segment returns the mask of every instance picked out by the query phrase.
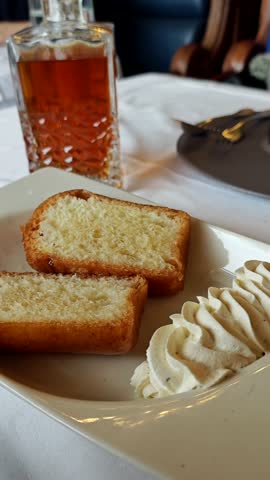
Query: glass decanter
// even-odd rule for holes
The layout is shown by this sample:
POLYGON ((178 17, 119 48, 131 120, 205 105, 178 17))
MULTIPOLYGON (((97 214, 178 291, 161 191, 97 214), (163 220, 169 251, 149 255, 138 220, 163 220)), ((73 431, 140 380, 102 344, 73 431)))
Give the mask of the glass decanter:
POLYGON ((8 41, 8 50, 12 76, 16 93, 17 102, 29 164, 30 173, 41 167, 51 166, 98 179, 116 186, 121 186, 121 176, 115 78, 116 74, 113 30, 104 24, 87 23, 82 7, 82 0, 42 0, 43 21, 40 25, 22 30, 11 37, 8 41))

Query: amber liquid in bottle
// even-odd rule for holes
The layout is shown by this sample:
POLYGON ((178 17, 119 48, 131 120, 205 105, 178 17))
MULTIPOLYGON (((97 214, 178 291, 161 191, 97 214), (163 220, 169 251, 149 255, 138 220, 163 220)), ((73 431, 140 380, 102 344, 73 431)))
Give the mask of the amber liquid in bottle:
POLYGON ((113 160, 114 145, 118 140, 118 133, 115 129, 114 113, 112 109, 112 105, 109 80, 109 70, 108 60, 102 47, 91 47, 76 41, 73 45, 59 48, 45 47, 28 52, 18 61, 18 71, 26 110, 20 112, 23 131, 31 171, 44 166, 53 166, 88 176, 94 176, 105 179, 108 175, 107 169, 112 168, 113 160))

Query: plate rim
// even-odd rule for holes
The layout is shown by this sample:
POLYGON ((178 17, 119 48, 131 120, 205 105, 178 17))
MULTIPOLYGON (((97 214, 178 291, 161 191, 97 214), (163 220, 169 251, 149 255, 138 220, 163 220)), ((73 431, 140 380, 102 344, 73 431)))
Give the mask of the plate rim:
MULTIPOLYGON (((19 383, 8 377, 0 372, 0 385, 7 390, 40 411, 91 441, 126 460, 132 463, 138 467, 150 473, 160 476, 161 473, 167 475, 167 470, 162 471, 162 468, 157 469, 153 462, 148 463, 140 460, 140 454, 134 454, 128 449, 124 449, 118 446, 113 446, 112 441, 106 439, 98 428, 85 428, 85 426, 95 426, 95 422, 87 424, 86 420, 81 419, 63 412, 56 406, 62 402, 70 403, 77 402, 82 408, 82 415, 87 409, 84 407, 94 406, 93 404, 99 405, 97 410, 101 409, 104 415, 104 408, 110 406, 109 411, 114 410, 110 407, 114 406, 119 410, 119 405, 127 411, 135 407, 136 412, 132 415, 136 417, 151 405, 152 409, 152 416, 157 416, 169 405, 178 405, 177 408, 189 408, 191 396, 194 398, 194 394, 186 393, 160 399, 154 400, 155 404, 153 408, 153 400, 100 401, 66 399, 60 396, 58 402, 48 403, 56 396, 42 392, 41 397, 38 391, 32 388, 19 383)), ((31 184, 34 178, 38 176, 50 178, 51 175, 59 175, 59 178, 65 176, 74 176, 74 174, 61 171, 55 168, 47 167, 20 179, 0 189, 0 197, 7 188, 13 190, 18 183, 31 184)), ((219 231, 227 233, 234 236, 239 239, 243 238, 256 244, 261 248, 270 247, 265 243, 251 238, 193 218, 194 221, 219 231)), ((230 385, 235 383, 231 381, 224 382, 219 386, 203 391, 198 394, 201 398, 206 400, 215 394, 217 400, 224 391, 230 389, 230 385)), ((144 198, 122 191, 120 195, 132 200, 149 204, 154 204, 144 198)), ((252 367, 250 375, 246 375, 247 379, 256 373, 260 373, 262 368, 260 360, 256 367, 252 367)), ((110 422, 104 419, 101 422, 113 431, 117 431, 112 418, 110 422)), ((112 195, 120 192, 113 187, 105 187, 112 195)), ((97 191, 100 187, 100 183, 96 181, 90 180, 89 185, 95 185, 97 191)), ((180 418, 182 417, 176 414, 180 412, 176 409, 175 416, 180 418)))

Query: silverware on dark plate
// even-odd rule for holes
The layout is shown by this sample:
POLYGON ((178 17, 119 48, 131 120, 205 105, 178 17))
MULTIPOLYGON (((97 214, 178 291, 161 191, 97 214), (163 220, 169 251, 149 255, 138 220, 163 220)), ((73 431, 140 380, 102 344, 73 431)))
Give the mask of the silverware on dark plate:
POLYGON ((235 143, 239 141, 243 138, 245 134, 245 130, 244 127, 253 123, 253 122, 270 118, 270 110, 264 110, 266 111, 257 112, 247 118, 246 119, 235 124, 233 127, 225 129, 221 132, 222 137, 228 141, 232 143, 235 143))
MULTIPOLYGON (((195 136, 206 135, 210 132, 211 133, 220 133, 224 130, 224 126, 218 125, 215 123, 216 119, 211 117, 197 124, 191 124, 182 120, 177 119, 173 118, 172 120, 181 125, 184 132, 195 136)), ((242 109, 232 115, 224 117, 228 120, 228 118, 234 119, 249 117, 257 113, 254 110, 245 108, 247 109, 242 109)))

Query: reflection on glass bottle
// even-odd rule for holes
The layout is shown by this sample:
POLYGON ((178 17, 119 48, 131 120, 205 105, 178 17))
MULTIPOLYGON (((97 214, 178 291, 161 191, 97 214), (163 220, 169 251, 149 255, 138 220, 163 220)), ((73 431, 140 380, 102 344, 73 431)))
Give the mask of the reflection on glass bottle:
POLYGON ((8 48, 12 74, 16 90, 18 107, 31 171, 47 166, 53 166, 77 173, 103 180, 117 186, 121 186, 121 177, 119 157, 119 141, 115 84, 114 51, 113 32, 104 25, 95 23, 87 24, 82 7, 82 0, 43 0, 42 4, 43 8, 44 20, 39 26, 24 30, 14 35, 8 42, 8 48))
MULTIPOLYGON (((42 0, 28 0, 29 18, 31 22, 33 25, 37 25, 41 23, 43 19, 42 0)), ((82 2, 83 14, 86 21, 87 22, 95 21, 95 16, 94 9, 93 0, 83 0, 82 2)))
POLYGON ((43 13, 41 4, 41 0, 28 0, 29 19, 32 24, 33 25, 37 25, 42 22, 43 17, 43 13))

